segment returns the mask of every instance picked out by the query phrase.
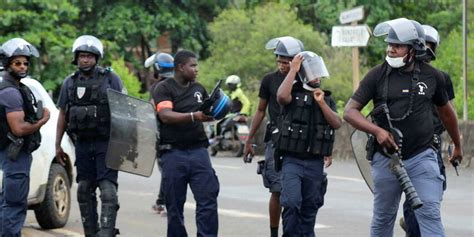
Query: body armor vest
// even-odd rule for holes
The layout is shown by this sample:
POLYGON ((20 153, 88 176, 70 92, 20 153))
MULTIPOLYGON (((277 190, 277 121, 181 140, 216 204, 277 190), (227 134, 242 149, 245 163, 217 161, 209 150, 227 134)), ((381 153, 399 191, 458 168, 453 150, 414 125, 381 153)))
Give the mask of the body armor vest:
MULTIPOLYGON (((36 99, 30 89, 25 85, 21 83, 19 86, 8 80, 2 80, 0 83, 0 90, 10 87, 14 87, 20 91, 23 101, 23 109, 25 116, 24 121, 31 123, 35 123, 39 120, 36 116, 35 108, 36 104, 36 99)), ((10 144, 11 140, 6 136, 11 131, 7 121, 5 107, 2 105, 0 105, 0 149, 4 149, 10 144)), ((40 145, 41 141, 41 135, 39 130, 31 134, 23 137, 24 139, 24 144, 22 149, 30 153, 37 149, 40 145)))
POLYGON ((67 132, 73 136, 73 139, 79 139, 84 140, 96 138, 106 138, 109 136, 110 124, 110 115, 106 91, 101 89, 104 80, 109 70, 99 68, 95 73, 95 77, 84 80, 79 80, 78 73, 72 74, 73 86, 68 88, 68 96, 69 100, 67 112, 67 117, 68 121, 67 132))
MULTIPOLYGON (((335 133, 334 129, 327 122, 319 106, 314 99, 312 92, 300 92, 292 94, 293 98, 291 103, 284 107, 278 127, 279 132, 275 148, 282 152, 287 152, 299 154, 306 154, 327 156, 331 155, 334 141, 335 133)), ((329 105, 329 97, 327 96, 324 98, 329 105)))

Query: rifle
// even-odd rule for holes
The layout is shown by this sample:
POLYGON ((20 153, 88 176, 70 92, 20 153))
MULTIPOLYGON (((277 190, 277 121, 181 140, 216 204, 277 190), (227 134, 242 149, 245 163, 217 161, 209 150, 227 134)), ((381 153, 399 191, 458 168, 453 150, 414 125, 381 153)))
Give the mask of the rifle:
POLYGON ((395 150, 389 150, 384 147, 383 152, 391 159, 390 164, 390 168, 392 172, 396 177, 402 189, 406 196, 406 199, 410 205, 413 210, 420 208, 423 204, 416 191, 408 175, 403 163, 401 159, 401 148, 403 140, 403 135, 401 131, 393 126, 391 122, 391 118, 389 112, 388 106, 384 103, 381 108, 386 115, 390 131, 399 149, 395 150))

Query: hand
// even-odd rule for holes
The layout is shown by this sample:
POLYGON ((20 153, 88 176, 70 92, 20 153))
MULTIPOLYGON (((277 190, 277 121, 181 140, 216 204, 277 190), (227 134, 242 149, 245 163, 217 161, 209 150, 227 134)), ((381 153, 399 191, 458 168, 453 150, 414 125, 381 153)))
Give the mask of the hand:
POLYGON ((60 146, 56 148, 56 154, 55 159, 60 165, 64 166, 66 165, 65 163, 67 156, 64 152, 62 148, 60 146))
POLYGON ((205 114, 201 111, 196 111, 198 112, 193 112, 193 114, 195 121, 206 122, 214 120, 213 117, 205 114))
POLYGON ((315 100, 319 103, 323 102, 324 100, 324 95, 325 95, 324 91, 319 88, 316 88, 314 92, 313 91, 313 96, 315 100))
POLYGON ((44 125, 50 118, 50 110, 48 108, 44 107, 43 110, 43 117, 39 120, 43 122, 44 125))
POLYGON ((332 156, 325 156, 324 159, 324 167, 327 168, 332 165, 332 156))
POLYGON ((302 55, 300 54, 296 55, 292 60, 291 62, 290 60, 290 70, 298 72, 300 70, 301 64, 304 59, 302 55))
POLYGON ((380 128, 378 132, 375 135, 376 138, 378 143, 384 147, 390 150, 398 150, 398 147, 393 138, 392 134, 385 130, 381 128, 380 128))
POLYGON ((457 146, 455 146, 453 151, 451 157, 449 157, 449 162, 454 165, 454 162, 461 163, 461 162, 463 158, 463 153, 461 147, 457 146))
POLYGON ((244 151, 243 160, 246 164, 245 159, 250 153, 253 156, 255 154, 254 150, 250 141, 250 139, 246 141, 244 151))

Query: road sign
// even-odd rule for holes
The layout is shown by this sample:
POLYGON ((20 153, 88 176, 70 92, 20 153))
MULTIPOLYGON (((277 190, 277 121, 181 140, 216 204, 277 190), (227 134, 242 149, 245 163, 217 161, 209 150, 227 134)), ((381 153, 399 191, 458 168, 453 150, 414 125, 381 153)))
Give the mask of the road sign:
POLYGON ((358 25, 356 26, 333 26, 332 30, 332 34, 331 45, 335 47, 347 46, 354 47, 366 46, 368 42, 370 35, 369 30, 367 25, 358 25))
POLYGON ((341 13, 339 19, 341 24, 346 24, 346 23, 358 21, 363 19, 364 15, 364 13, 363 6, 361 6, 356 8, 342 12, 341 13))

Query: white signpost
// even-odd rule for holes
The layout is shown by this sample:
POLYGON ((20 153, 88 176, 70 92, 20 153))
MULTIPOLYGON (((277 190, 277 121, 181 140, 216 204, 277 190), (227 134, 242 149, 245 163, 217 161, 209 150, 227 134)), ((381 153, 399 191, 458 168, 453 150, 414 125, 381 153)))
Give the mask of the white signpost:
POLYGON ((351 47, 360 47, 367 46, 368 41, 370 36, 369 30, 367 25, 359 25, 355 26, 332 26, 332 34, 331 43, 332 47, 340 47, 344 46, 351 47))
POLYGON ((364 16, 363 6, 361 6, 356 8, 342 12, 341 13, 339 19, 341 24, 344 24, 357 21, 362 20, 364 16))
POLYGON ((340 13, 339 19, 342 25, 343 24, 351 23, 351 26, 334 26, 332 29, 332 36, 331 43, 333 47, 352 47, 352 58, 353 80, 353 88, 354 92, 358 87, 359 83, 359 52, 358 47, 362 47, 367 45, 368 40, 370 36, 368 26, 364 25, 357 25, 357 21, 364 19, 364 12, 363 5, 349 10, 340 13))

